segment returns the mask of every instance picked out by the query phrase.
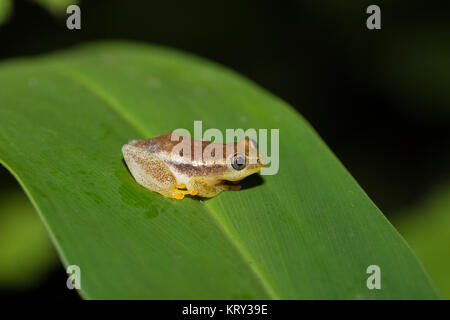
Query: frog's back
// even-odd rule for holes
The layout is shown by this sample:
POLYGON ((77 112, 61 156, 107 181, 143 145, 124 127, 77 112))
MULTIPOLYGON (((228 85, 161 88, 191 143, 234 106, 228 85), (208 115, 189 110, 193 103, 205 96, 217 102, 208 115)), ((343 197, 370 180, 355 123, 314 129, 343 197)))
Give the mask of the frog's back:
MULTIPOLYGON (((190 137, 184 137, 172 132, 168 132, 160 136, 144 140, 133 141, 133 145, 144 149, 155 155, 167 164, 172 170, 176 176, 182 176, 188 178, 198 176, 210 176, 219 174, 226 170, 225 159, 213 159, 213 157, 204 157, 203 151, 210 145, 214 145, 210 147, 222 148, 224 153, 226 144, 218 144, 210 142, 196 140, 190 137), (195 152, 195 147, 199 148, 199 152, 195 152)), ((185 180, 184 178, 177 180, 185 180)))
POLYGON ((171 139, 172 135, 172 132, 168 132, 160 136, 151 138, 144 140, 135 140, 130 143, 137 147, 142 148, 152 153, 158 154, 164 152, 170 153, 175 146, 179 143, 179 138, 174 141, 171 139))

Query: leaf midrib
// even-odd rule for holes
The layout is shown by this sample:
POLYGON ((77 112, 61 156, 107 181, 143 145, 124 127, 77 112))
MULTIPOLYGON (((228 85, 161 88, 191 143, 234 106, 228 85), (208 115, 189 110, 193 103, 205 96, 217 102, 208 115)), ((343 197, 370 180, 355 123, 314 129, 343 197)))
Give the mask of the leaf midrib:
MULTIPOLYGON (((64 66, 60 66, 54 70, 62 76, 69 80, 77 83, 85 88, 90 92, 105 102, 107 106, 128 122, 133 127, 144 137, 150 137, 156 135, 153 134, 134 117, 133 114, 128 112, 114 97, 110 95, 100 86, 99 86, 93 81, 87 75, 64 66)), ((268 296, 272 299, 281 299, 266 279, 263 273, 256 265, 255 260, 232 235, 224 222, 219 219, 217 214, 215 214, 215 210, 205 203, 201 204, 201 205, 218 228, 244 262, 244 263, 254 276, 268 296)))

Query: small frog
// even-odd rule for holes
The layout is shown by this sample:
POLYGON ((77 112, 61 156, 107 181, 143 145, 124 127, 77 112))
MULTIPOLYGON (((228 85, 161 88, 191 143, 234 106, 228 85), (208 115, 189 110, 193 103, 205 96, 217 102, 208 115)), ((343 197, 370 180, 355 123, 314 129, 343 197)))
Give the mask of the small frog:
POLYGON ((222 144, 196 140, 170 132, 160 136, 145 140, 133 140, 123 146, 122 151, 125 161, 131 173, 137 182, 146 188, 159 193, 165 196, 177 199, 183 199, 185 195, 205 197, 213 197, 222 191, 229 190, 239 190, 242 186, 226 184, 227 180, 235 184, 244 178, 261 170, 264 166, 263 157, 258 153, 256 141, 246 138, 237 143, 222 144))

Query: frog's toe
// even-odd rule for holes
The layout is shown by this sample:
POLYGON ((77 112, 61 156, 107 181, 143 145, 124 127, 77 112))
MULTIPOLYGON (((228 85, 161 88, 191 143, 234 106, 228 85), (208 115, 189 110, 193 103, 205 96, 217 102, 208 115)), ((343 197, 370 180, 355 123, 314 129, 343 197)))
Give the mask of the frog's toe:
POLYGON ((198 191, 196 190, 178 190, 181 192, 185 195, 190 195, 194 196, 198 194, 198 191))
POLYGON ((181 192, 176 192, 172 194, 171 193, 170 197, 178 200, 182 200, 184 197, 185 193, 181 192))
MULTIPOLYGON (((184 198, 185 195, 190 195, 194 196, 198 194, 198 190, 177 190, 169 197, 180 200, 184 198)), ((179 187, 178 185, 177 188, 179 187)))

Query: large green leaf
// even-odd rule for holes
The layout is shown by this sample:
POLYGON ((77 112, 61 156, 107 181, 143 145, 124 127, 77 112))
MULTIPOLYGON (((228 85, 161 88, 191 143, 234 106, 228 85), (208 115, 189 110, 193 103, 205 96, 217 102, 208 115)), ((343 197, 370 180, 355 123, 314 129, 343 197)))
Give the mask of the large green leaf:
POLYGON ((436 294, 422 268, 404 241, 307 123, 285 103, 234 73, 206 61, 169 50, 136 44, 102 43, 40 58, 9 61, 0 66, 0 159, 18 179, 39 212, 65 265, 75 264, 81 267, 82 296, 88 298, 348 298, 436 298, 436 294), (225 192, 214 198, 204 201, 188 198, 181 201, 165 198, 138 185, 130 175, 122 159, 121 146, 129 140, 152 137, 177 128, 193 129, 193 120, 203 120, 203 128, 280 128, 280 169, 277 175, 250 178, 246 189, 236 192, 225 192), (367 266, 380 265, 382 290, 369 290, 366 286, 367 266))

